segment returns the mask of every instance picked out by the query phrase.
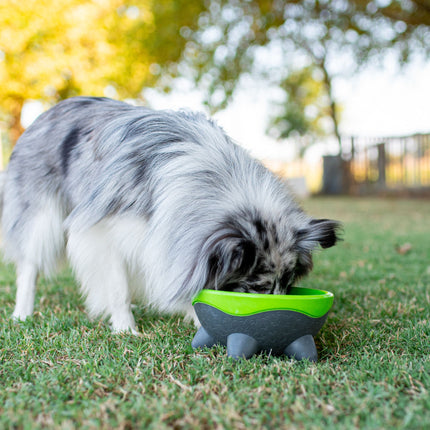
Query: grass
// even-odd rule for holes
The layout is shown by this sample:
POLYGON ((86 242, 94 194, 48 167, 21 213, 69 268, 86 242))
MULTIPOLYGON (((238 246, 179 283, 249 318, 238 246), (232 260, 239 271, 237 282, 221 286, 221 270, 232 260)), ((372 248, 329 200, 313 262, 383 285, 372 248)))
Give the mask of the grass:
POLYGON ((9 319, 14 303, 14 271, 10 266, 0 266, 0 428, 69 428, 222 429, 274 428, 287 429, 375 429, 388 428, 421 429, 430 428, 430 239, 430 202, 417 200, 314 199, 304 205, 315 216, 337 218, 345 222, 345 240, 336 247, 316 254, 314 271, 301 285, 331 290, 335 295, 335 303, 328 320, 316 340, 321 360, 316 364, 266 356, 257 356, 248 361, 235 362, 227 358, 222 347, 196 352, 189 345, 195 329, 178 318, 162 316, 140 310, 136 311, 137 323, 145 336, 113 335, 104 324, 87 320, 73 277, 66 272, 53 281, 41 280, 37 293, 35 316, 23 323, 14 323, 9 319))

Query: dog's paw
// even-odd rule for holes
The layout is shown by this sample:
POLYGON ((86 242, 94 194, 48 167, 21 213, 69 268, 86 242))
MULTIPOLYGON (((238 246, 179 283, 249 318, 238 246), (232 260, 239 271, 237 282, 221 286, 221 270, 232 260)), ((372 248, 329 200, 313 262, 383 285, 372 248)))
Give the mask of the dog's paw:
POLYGON ((128 327, 124 328, 112 327, 112 333, 117 334, 130 334, 138 336, 142 336, 142 335, 136 328, 128 327))
POLYGON ((30 315, 25 313, 14 311, 12 315, 11 314, 11 319, 15 322, 22 322, 26 320, 30 315))

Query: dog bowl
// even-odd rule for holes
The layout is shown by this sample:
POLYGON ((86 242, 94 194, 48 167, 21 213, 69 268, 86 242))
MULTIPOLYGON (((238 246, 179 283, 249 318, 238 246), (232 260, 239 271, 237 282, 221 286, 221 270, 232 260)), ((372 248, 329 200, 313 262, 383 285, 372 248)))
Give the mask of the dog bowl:
POLYGON ((194 299, 192 303, 201 325, 192 342, 192 348, 211 347, 218 344, 227 346, 227 355, 235 359, 242 358, 249 358, 258 352, 265 351, 273 355, 284 355, 300 360, 307 359, 316 363, 318 357, 314 337, 319 331, 327 319, 327 315, 333 303, 334 297, 332 293, 321 290, 293 287, 289 295, 272 295, 230 292, 214 290, 202 290, 194 299))

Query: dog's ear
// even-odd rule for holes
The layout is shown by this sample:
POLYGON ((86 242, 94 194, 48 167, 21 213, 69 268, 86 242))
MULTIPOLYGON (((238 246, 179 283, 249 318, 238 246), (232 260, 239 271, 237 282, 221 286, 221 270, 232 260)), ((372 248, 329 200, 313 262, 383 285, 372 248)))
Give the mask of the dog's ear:
POLYGON ((208 274, 207 285, 212 285, 216 289, 218 285, 222 285, 227 281, 241 275, 248 273, 255 263, 256 255, 256 246, 250 241, 242 238, 231 236, 226 236, 215 243, 208 259, 208 274))
POLYGON ((295 246, 299 252, 305 252, 309 253, 319 245, 323 248, 329 248, 335 245, 339 239, 339 231, 341 228, 341 224, 337 221, 325 219, 314 219, 309 222, 307 226, 301 229, 296 232, 296 241, 295 246))

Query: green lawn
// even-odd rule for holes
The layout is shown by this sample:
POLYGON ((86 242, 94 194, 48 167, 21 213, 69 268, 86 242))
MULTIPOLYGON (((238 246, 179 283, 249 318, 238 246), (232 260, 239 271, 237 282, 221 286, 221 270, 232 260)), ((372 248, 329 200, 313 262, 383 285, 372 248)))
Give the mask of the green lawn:
POLYGON ((423 200, 401 200, 345 199, 312 199, 304 205, 315 216, 336 218, 345 222, 344 241, 336 247, 316 254, 314 271, 301 285, 331 290, 335 295, 335 302, 326 324, 316 339, 320 357, 319 363, 313 364, 259 355, 248 361, 235 362, 227 358, 223 348, 194 352, 189 344, 195 329, 179 319, 136 311, 137 321, 143 337, 111 334, 104 324, 87 320, 73 277, 66 273, 51 281, 41 280, 37 294, 35 315, 23 324, 10 322, 14 299, 14 272, 10 266, 0 266, 0 428, 141 428, 145 429, 182 428, 210 429, 215 428, 252 429, 268 428, 317 429, 386 429, 393 428, 416 429, 430 428, 430 202, 423 200))

